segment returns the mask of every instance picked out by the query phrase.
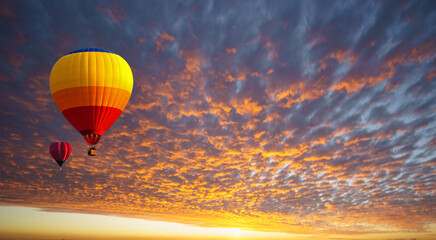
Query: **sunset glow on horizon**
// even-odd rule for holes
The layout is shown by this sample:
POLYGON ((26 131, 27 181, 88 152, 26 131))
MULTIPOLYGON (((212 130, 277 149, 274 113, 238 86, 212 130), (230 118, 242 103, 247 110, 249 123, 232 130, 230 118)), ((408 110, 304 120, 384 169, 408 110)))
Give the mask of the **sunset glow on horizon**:
POLYGON ((235 239, 259 237, 273 239, 288 238, 294 236, 306 238, 308 236, 279 233, 258 232, 243 230, 237 228, 201 227, 177 223, 173 223, 121 217, 79 213, 53 212, 48 209, 45 211, 40 209, 23 207, 0 206, 0 234, 5 235, 39 236, 43 236, 55 238, 63 237, 61 238, 87 239, 91 238, 110 239, 135 239, 147 237, 152 238, 196 238, 200 239, 210 237, 220 239, 235 239))
MULTIPOLYGON (((0 129, 0 239, 59 239, 66 228, 50 229, 57 221, 68 222, 70 239, 178 238, 267 239, 368 239, 385 240, 436 239, 436 1, 336 1, 251 1, 247 0, 197 1, 48 1, 0 1, 0 129), (52 68, 61 57, 76 50, 100 48, 99 56, 120 55, 113 61, 123 63, 124 73, 133 73, 133 89, 130 74, 128 84, 118 87, 98 86, 101 91, 118 91, 124 101, 111 100, 121 115, 103 135, 97 145, 98 156, 87 156, 88 145, 78 131, 65 119, 51 95, 60 91, 80 92, 75 84, 65 84, 51 91, 49 81, 52 68), (49 152, 50 143, 57 141, 69 142, 73 151, 60 170, 49 152)), ((66 97, 57 98, 66 111, 77 107, 66 97)), ((93 108, 89 99, 75 98, 93 108)), ((63 64, 58 70, 68 73, 63 64)), ((62 84, 63 78, 59 75, 55 79, 62 84)))
POLYGON ((432 226, 429 232, 418 233, 414 232, 410 233, 404 232, 393 234, 373 233, 361 235, 320 235, 316 236, 309 234, 292 234, 273 232, 259 232, 240 229, 236 228, 202 227, 177 223, 173 223, 121 217, 79 213, 55 212, 48 209, 44 210, 35 208, 7 206, 0 206, 0 234, 7 239, 10 235, 12 239, 16 238, 29 239, 60 239, 58 238, 67 239, 71 238, 76 239, 172 239, 211 239, 222 240, 226 239, 230 240, 235 239, 243 240, 268 239, 274 240, 287 239, 297 239, 302 240, 315 239, 371 239, 376 240, 388 237, 398 237, 417 238, 423 240, 429 240, 433 239, 436 233, 436 225, 432 226))

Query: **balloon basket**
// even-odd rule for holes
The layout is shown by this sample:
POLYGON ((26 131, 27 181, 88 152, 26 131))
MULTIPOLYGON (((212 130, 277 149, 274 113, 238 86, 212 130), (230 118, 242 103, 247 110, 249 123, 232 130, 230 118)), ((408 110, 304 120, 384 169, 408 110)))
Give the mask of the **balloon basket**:
POLYGON ((94 145, 93 145, 89 148, 88 153, 88 155, 91 156, 96 156, 97 155, 97 151, 94 145))

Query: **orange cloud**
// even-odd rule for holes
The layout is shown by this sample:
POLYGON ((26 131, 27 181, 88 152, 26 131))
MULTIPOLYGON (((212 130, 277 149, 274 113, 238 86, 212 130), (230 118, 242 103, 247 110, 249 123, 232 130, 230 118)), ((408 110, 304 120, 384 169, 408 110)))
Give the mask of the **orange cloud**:
POLYGON ((436 138, 434 138, 434 139, 428 142, 427 145, 429 147, 436 147, 436 138))
POLYGON ((168 42, 172 42, 174 41, 174 37, 170 35, 167 32, 163 31, 165 32, 161 33, 159 37, 158 36, 155 42, 156 46, 156 52, 162 51, 160 52, 163 52, 164 51, 166 46, 167 46, 168 42))
POLYGON ((6 59, 7 62, 17 71, 23 65, 26 60, 26 58, 24 55, 17 53, 13 53, 8 50, 5 55, 6 59))
POLYGON ((376 85, 382 81, 393 77, 395 70, 393 67, 387 67, 381 72, 375 76, 364 77, 358 76, 348 76, 338 83, 333 86, 329 89, 338 91, 344 89, 349 93, 356 92, 365 87, 371 87, 376 85))
POLYGON ((249 99, 244 99, 243 102, 239 102, 235 101, 232 103, 232 106, 236 109, 237 113, 241 114, 242 115, 247 114, 251 116, 256 115, 261 111, 263 110, 263 107, 258 104, 259 103, 254 102, 249 99))
POLYGON ((144 44, 147 40, 145 37, 140 37, 138 40, 138 46, 140 46, 144 44))
POLYGON ((102 7, 98 6, 97 5, 96 10, 101 12, 107 17, 114 22, 118 24, 120 24, 120 21, 124 19, 126 14, 124 9, 118 8, 117 9, 116 2, 113 3, 115 3, 112 9, 110 8, 102 7))
POLYGON ((226 53, 231 53, 235 54, 237 50, 235 49, 237 48, 226 48, 226 53))

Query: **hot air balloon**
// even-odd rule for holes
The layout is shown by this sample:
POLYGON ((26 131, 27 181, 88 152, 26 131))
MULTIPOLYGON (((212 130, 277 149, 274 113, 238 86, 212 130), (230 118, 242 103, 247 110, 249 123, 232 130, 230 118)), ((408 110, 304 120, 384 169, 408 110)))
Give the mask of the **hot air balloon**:
POLYGON ((102 135, 107 131, 120 115, 128 103, 133 87, 133 77, 132 72, 128 64, 123 58, 116 54, 106 50, 95 48, 87 48, 70 52, 59 59, 53 67, 50 76, 50 87, 51 93, 56 104, 64 116, 70 123, 84 138, 89 145, 88 155, 95 156, 96 152, 95 146, 99 141, 102 135))
POLYGON ((70 154, 72 149, 70 144, 66 142, 52 142, 49 149, 50 153, 55 161, 57 162, 60 167, 62 167, 62 164, 66 161, 70 154))

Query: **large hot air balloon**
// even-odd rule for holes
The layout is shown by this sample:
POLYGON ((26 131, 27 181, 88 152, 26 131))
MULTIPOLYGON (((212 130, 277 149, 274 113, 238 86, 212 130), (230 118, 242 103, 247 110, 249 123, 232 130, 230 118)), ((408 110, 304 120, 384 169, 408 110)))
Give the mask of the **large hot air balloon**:
POLYGON ((49 149, 50 153, 55 161, 57 162, 60 167, 62 167, 62 164, 66 161, 70 154, 72 149, 70 144, 66 142, 52 142, 49 149))
POLYGON ((50 75, 50 89, 55 102, 62 113, 75 129, 81 133, 86 141, 90 146, 88 153, 90 155, 96 155, 95 145, 99 142, 101 136, 105 133, 121 114, 128 102, 133 88, 133 77, 132 72, 127 62, 120 56, 112 52, 96 48, 87 48, 74 51, 67 54, 60 58, 54 65, 50 75))

